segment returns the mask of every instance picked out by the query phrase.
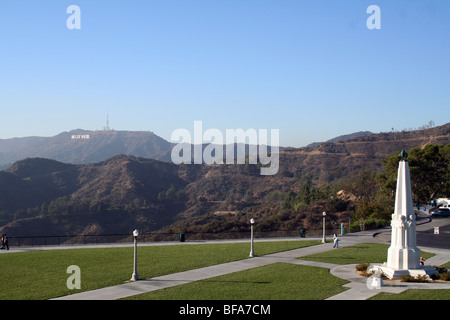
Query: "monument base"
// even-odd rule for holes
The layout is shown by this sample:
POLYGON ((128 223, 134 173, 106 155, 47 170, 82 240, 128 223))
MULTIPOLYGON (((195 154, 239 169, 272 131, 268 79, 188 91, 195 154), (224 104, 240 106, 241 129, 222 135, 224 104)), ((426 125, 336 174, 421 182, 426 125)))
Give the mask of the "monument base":
POLYGON ((388 250, 387 262, 385 263, 389 266, 394 269, 400 270, 415 269, 420 269, 420 251, 417 247, 407 248, 399 248, 391 245, 388 250))
POLYGON ((394 280, 401 279, 402 275, 408 274, 413 277, 422 276, 428 276, 431 280, 431 276, 438 272, 433 267, 425 266, 415 269, 411 269, 403 270, 395 269, 384 264, 382 265, 372 265, 368 270, 369 272, 378 270, 384 274, 388 278, 394 280))

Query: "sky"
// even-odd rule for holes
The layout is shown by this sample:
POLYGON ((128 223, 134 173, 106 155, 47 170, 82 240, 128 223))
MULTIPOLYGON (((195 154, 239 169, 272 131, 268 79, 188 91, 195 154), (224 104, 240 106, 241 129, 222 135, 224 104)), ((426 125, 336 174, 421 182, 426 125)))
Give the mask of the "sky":
POLYGON ((100 130, 105 126, 108 113, 110 127, 116 130, 151 131, 169 141, 175 129, 184 128, 193 132, 194 121, 202 121, 203 129, 279 129, 280 145, 297 147, 359 131, 385 132, 393 130, 415 129, 433 120, 436 126, 450 122, 450 0, 400 0, 392 1, 370 0, 123 0, 0 0, 0 139, 30 136, 52 136, 75 129, 100 130), (73 11, 66 12, 70 5, 78 5, 80 29, 68 29, 67 22, 74 22, 73 11), (375 17, 381 29, 369 29, 366 23, 375 17), (366 10, 370 5, 378 5, 380 16, 366 10))

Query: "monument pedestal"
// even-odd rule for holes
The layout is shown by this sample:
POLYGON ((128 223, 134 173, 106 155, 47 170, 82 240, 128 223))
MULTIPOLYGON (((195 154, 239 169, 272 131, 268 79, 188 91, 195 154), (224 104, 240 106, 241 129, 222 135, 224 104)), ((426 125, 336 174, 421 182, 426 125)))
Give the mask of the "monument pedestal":
POLYGON ((377 270, 381 272, 388 278, 394 280, 402 279, 401 278, 404 274, 408 274, 413 277, 422 276, 426 276, 430 277, 437 272, 433 267, 423 266, 416 269, 395 269, 384 264, 382 265, 374 265, 369 268, 368 271, 375 271, 377 270))
POLYGON ((391 246, 388 250, 388 259, 386 264, 391 267, 397 269, 416 269, 420 267, 420 249, 416 248, 417 247, 411 248, 400 248, 391 246))

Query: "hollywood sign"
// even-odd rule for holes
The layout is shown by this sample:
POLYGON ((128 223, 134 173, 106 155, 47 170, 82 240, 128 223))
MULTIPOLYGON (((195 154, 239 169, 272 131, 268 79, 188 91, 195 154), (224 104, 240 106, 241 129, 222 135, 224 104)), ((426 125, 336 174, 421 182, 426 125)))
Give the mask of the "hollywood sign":
POLYGON ((72 135, 71 138, 73 140, 85 140, 90 139, 90 135, 72 135))

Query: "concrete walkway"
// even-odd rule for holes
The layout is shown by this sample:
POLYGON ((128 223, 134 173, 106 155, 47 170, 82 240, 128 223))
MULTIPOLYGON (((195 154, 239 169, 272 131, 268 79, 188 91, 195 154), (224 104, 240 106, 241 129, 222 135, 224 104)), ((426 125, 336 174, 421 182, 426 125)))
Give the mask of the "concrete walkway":
MULTIPOLYGON (((280 262, 321 267, 330 269, 330 273, 335 276, 350 281, 343 286, 350 289, 332 297, 328 300, 359 300, 366 299, 381 292, 399 293, 408 289, 417 288, 450 289, 450 283, 402 283, 390 281, 384 281, 384 286, 379 289, 372 289, 367 286, 367 278, 355 274, 355 265, 340 265, 296 259, 308 255, 333 250, 331 243, 296 249, 217 265, 181 272, 119 285, 60 297, 53 300, 115 300, 161 289, 241 271, 280 262)), ((379 239, 372 237, 373 232, 362 232, 341 237, 340 248, 366 242, 385 243, 384 239, 379 239)), ((450 250, 430 248, 419 248, 436 254, 436 256, 427 260, 427 265, 439 265, 450 261, 450 250)))

